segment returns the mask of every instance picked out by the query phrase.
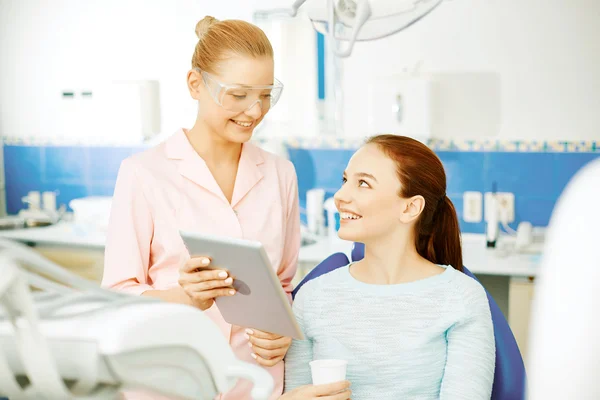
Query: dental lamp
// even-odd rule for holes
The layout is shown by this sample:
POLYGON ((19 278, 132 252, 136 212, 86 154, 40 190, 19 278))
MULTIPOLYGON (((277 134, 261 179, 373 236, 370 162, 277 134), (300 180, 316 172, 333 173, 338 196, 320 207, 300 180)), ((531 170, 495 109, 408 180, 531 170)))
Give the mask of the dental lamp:
POLYGON ((333 53, 339 57, 348 57, 351 53, 355 42, 375 40, 397 33, 417 22, 436 8, 443 0, 296 0, 287 12, 291 16, 296 16, 300 8, 304 8, 315 29, 327 37, 333 53), (341 42, 347 42, 346 48, 342 50, 341 42))
POLYGON ((95 284, 68 272, 22 244, 0 238, 0 397, 5 396, 12 400, 49 399, 114 399, 123 391, 154 393, 174 399, 194 399, 213 400, 217 394, 226 392, 233 387, 240 377, 253 381, 252 397, 267 400, 273 391, 273 380, 269 373, 262 368, 238 360, 217 326, 206 316, 193 307, 163 302, 149 298, 118 293, 102 289, 95 284))
POLYGON ((296 17, 302 12, 311 22, 314 29, 325 36, 328 50, 331 56, 329 71, 331 85, 326 89, 330 92, 327 101, 331 106, 334 126, 333 132, 340 135, 343 131, 343 119, 342 58, 350 57, 356 42, 377 40, 394 34, 403 30, 412 25, 427 15, 440 5, 443 0, 294 0, 288 8, 281 8, 261 9, 254 12, 254 21, 261 22, 272 20, 283 20, 296 17))

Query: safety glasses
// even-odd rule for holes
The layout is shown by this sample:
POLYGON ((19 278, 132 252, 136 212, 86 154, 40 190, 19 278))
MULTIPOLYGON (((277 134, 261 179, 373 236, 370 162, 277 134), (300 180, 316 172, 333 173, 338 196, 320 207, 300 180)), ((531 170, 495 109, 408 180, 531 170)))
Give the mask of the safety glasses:
POLYGON ((283 89, 283 84, 276 79, 274 85, 254 85, 226 84, 219 81, 213 76, 206 72, 195 69, 201 73, 204 83, 215 102, 228 111, 237 112, 244 112, 250 109, 257 103, 260 105, 262 111, 265 112, 275 106, 281 96, 283 89))

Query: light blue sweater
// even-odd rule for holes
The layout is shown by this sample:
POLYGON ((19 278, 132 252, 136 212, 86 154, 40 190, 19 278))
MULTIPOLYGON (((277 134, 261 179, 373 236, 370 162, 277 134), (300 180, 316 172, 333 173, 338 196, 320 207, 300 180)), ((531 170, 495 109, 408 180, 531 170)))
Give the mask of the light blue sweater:
POLYGON ((293 304, 294 313, 306 337, 303 341, 294 340, 286 357, 285 378, 285 392, 299 386, 312 383, 309 361, 321 359, 344 359, 348 361, 347 378, 352 384, 352 400, 459 399, 490 399, 495 365, 495 344, 490 310, 484 289, 477 281, 450 267, 439 275, 410 283, 393 285, 374 285, 361 282, 352 277, 347 265, 306 283, 298 293, 293 304))

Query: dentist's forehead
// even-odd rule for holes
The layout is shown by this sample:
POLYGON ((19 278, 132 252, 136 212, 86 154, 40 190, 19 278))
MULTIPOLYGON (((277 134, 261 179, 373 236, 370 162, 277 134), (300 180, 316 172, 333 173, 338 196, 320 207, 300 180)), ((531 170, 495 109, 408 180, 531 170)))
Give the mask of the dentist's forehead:
POLYGON ((235 55, 228 58, 220 62, 217 70, 218 78, 227 84, 248 86, 259 85, 272 85, 274 82, 274 66, 273 59, 266 57, 257 58, 244 56, 235 55))

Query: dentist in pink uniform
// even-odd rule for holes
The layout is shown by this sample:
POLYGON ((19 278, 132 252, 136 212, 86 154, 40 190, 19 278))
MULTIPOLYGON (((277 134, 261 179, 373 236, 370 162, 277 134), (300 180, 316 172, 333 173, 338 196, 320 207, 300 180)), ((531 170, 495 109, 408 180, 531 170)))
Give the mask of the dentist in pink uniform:
MULTIPOLYGON (((124 160, 120 168, 115 189, 106 247, 103 287, 138 295, 157 297, 166 301, 193 305, 203 311, 218 325, 239 359, 260 364, 272 374, 276 385, 272 399, 280 398, 283 386, 284 358, 292 339, 246 327, 230 326, 222 317, 215 305, 214 297, 235 295, 231 278, 223 271, 194 271, 201 266, 207 266, 211 260, 204 257, 191 258, 179 234, 179 230, 189 230, 261 241, 284 289, 289 294, 292 290, 291 281, 295 274, 300 243, 300 228, 296 172, 292 164, 249 143, 254 129, 277 102, 284 86, 274 78, 273 50, 266 36, 258 27, 243 21, 218 21, 211 17, 206 17, 195 26, 198 40, 192 59, 192 68, 186 77, 190 94, 199 104, 197 119, 192 129, 180 129, 162 144, 124 160)), ((224 399, 250 399, 251 383, 241 381, 233 390, 221 397, 224 399)))

